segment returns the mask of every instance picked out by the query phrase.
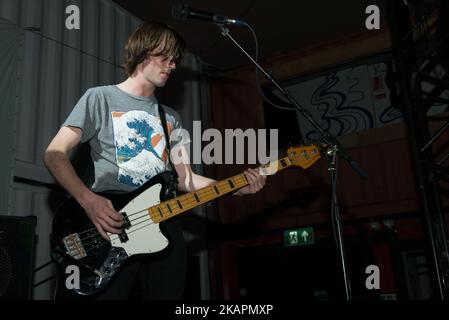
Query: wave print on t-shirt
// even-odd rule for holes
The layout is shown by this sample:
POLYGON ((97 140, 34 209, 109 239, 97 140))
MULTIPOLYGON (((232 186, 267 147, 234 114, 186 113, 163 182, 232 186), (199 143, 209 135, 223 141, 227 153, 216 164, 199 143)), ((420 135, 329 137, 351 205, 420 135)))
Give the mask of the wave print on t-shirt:
MULTIPOLYGON (((136 187, 140 187, 151 178, 161 172, 166 170, 167 162, 167 154, 165 150, 166 143, 160 119, 144 111, 131 111, 127 112, 112 112, 115 145, 116 149, 116 159, 119 170, 118 173, 118 181, 125 184, 136 187)), ((168 133, 173 126, 168 120, 168 133)))

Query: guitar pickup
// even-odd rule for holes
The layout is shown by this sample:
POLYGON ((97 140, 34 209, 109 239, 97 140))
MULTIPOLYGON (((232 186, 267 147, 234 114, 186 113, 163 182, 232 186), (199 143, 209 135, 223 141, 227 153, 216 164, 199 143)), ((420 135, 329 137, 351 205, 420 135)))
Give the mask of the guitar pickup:
POLYGON ((118 235, 121 242, 124 243, 128 241, 129 239, 127 235, 126 231, 122 230, 123 231, 119 234, 118 235))
POLYGON ((131 227, 131 223, 126 213, 127 212, 121 212, 124 221, 121 230, 122 232, 119 234, 118 235, 121 242, 124 243, 128 241, 129 239, 125 230, 129 229, 131 227))
POLYGON ((131 226, 130 220, 129 219, 126 213, 127 212, 121 212, 121 213, 123 217, 124 222, 122 226, 122 229, 129 229, 131 226))

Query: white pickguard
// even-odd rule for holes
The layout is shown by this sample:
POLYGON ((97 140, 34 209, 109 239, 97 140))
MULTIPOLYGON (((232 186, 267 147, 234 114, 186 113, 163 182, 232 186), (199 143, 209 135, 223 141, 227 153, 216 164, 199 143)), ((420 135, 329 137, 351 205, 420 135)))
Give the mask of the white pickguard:
POLYGON ((169 242, 167 238, 162 233, 158 223, 154 223, 150 217, 147 209, 152 206, 156 205, 160 203, 159 197, 162 186, 161 184, 155 184, 140 194, 119 211, 122 212, 126 212, 132 226, 126 232, 129 239, 127 242, 122 243, 117 235, 109 234, 110 238, 115 240, 110 241, 112 246, 124 248, 128 255, 129 256, 146 253, 154 253, 162 250, 168 246, 169 242), (139 212, 138 215, 134 213, 139 212))

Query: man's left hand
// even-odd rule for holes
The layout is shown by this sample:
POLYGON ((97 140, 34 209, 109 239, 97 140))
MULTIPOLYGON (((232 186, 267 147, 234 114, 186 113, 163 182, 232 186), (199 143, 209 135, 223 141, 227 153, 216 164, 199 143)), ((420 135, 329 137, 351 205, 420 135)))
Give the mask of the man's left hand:
POLYGON ((244 174, 249 184, 241 189, 235 193, 233 194, 241 196, 244 195, 253 194, 257 192, 262 189, 265 184, 267 176, 263 175, 260 175, 258 170, 249 168, 249 169, 245 170, 244 174))

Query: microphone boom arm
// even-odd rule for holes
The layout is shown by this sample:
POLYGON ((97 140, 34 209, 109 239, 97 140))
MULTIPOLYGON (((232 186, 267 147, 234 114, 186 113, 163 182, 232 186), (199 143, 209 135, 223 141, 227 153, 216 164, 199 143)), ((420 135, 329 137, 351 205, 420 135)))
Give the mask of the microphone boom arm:
POLYGON ((325 132, 311 116, 308 111, 303 108, 290 94, 289 92, 279 85, 275 79, 267 72, 263 68, 258 62, 254 60, 250 54, 231 36, 228 28, 223 26, 223 24, 217 24, 221 31, 221 34, 226 37, 226 36, 238 47, 264 75, 282 94, 285 98, 289 100, 294 106, 311 125, 319 132, 322 142, 326 144, 336 150, 341 157, 346 160, 356 173, 361 177, 366 180, 367 179, 367 175, 357 164, 351 157, 346 150, 336 138, 329 132, 325 132))

